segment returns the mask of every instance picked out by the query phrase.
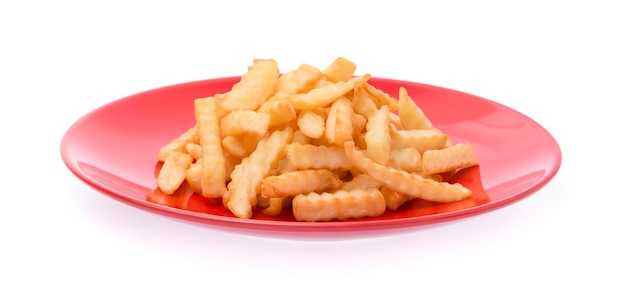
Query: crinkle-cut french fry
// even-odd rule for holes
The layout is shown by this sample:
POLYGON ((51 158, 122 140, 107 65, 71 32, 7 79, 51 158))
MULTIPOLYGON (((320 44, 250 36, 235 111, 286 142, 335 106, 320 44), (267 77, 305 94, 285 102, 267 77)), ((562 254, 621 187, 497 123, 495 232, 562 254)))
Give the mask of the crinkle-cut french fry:
POLYGON ((347 170, 351 168, 352 164, 341 147, 333 146, 292 143, 285 146, 285 154, 287 159, 293 168, 300 170, 309 169, 347 170))
POLYGON ((346 82, 342 81, 321 86, 322 87, 315 88, 306 93, 297 94, 291 97, 292 104, 296 110, 310 110, 315 109, 329 105, 338 98, 348 93, 353 90, 355 86, 359 86, 367 82, 372 75, 366 74, 359 77, 354 77, 347 81, 346 82))
POLYGON ((353 108, 356 113, 368 118, 379 109, 374 101, 369 95, 365 89, 361 86, 355 86, 352 99, 353 103, 353 108))
POLYGON ((288 72, 280 76, 278 79, 276 87, 277 90, 276 95, 280 97, 306 92, 312 89, 317 81, 322 77, 321 71, 315 67, 307 64, 301 64, 297 69, 288 72))
POLYGON ((187 153, 192 156, 194 160, 200 159, 202 155, 201 150, 201 146, 197 143, 189 143, 185 145, 186 154, 187 153))
POLYGON ((230 198, 227 205, 229 210, 237 217, 247 219, 252 216, 252 208, 256 203, 257 194, 259 193, 262 179, 266 177, 277 164, 283 154, 284 147, 290 142, 293 136, 293 132, 291 128, 283 130, 274 131, 270 136, 265 138, 258 143, 257 147, 248 157, 244 158, 240 164, 236 166, 231 174, 231 181, 228 185, 228 189, 231 193, 230 198))
POLYGON ((287 198, 283 197, 279 197, 281 198, 267 198, 268 204, 263 210, 264 215, 270 215, 272 216, 279 215, 284 207, 284 203, 283 201, 287 198))
POLYGON ((197 126, 197 132, 202 154, 202 176, 201 180, 202 190, 202 196, 209 198, 218 198, 223 194, 226 189, 226 177, 225 160, 221 143, 217 99, 213 97, 195 99, 194 103, 197 126))
POLYGON ((273 198, 290 196, 294 196, 302 193, 315 192, 321 192, 340 187, 342 183, 341 179, 332 172, 326 169, 315 169, 311 170, 306 170, 294 171, 264 178, 261 183, 261 194, 266 197, 273 198))
POLYGON ((356 64, 349 60, 343 57, 338 57, 327 67, 322 71, 322 75, 329 80, 333 82, 348 81, 353 75, 356 70, 356 64))
POLYGON ((376 103, 377 107, 379 108, 383 106, 388 106, 389 110, 393 112, 393 111, 397 111, 398 107, 398 101, 387 93, 375 87, 368 83, 363 85, 363 87, 367 93, 376 103))
POLYGON ((270 114, 269 127, 277 126, 295 119, 297 116, 295 109, 292 104, 290 99, 286 98, 272 97, 266 101, 258 108, 257 112, 264 114, 270 114))
POLYGON ((353 131, 353 138, 364 131, 367 123, 367 119, 363 116, 357 113, 353 113, 352 119, 353 131))
POLYGON ((201 164, 202 159, 198 159, 198 160, 190 165, 185 172, 185 178, 189 185, 191 190, 195 192, 195 193, 202 194, 202 187, 201 183, 202 173, 202 162, 201 164))
POLYGON ((188 129, 177 137, 159 149, 157 156, 158 161, 163 162, 169 155, 171 153, 176 151, 183 152, 185 151, 185 146, 189 143, 198 143, 198 138, 195 124, 194 126, 188 129))
POLYGON ((342 190, 349 191, 356 189, 381 189, 382 184, 365 173, 354 175, 350 180, 344 181, 343 185, 334 191, 342 190))
POLYGON ((268 130, 270 121, 270 115, 265 113, 261 113, 251 110, 235 110, 224 116, 220 121, 221 137, 232 136, 236 136, 244 134, 264 135, 268 130))
POLYGON ((427 118, 422 110, 409 96, 406 89, 404 87, 400 87, 399 91, 398 110, 398 114, 403 127, 406 129, 432 129, 433 127, 431 121, 427 118))
POLYGON ((344 142, 352 140, 353 128, 353 123, 352 121, 354 112, 352 108, 350 100, 345 97, 340 97, 332 103, 326 121, 324 133, 329 143, 342 147, 344 142))
POLYGON ((313 110, 304 110, 299 113, 297 120, 297 124, 300 132, 310 138, 320 138, 324 133, 326 122, 326 113, 319 109, 313 110))
POLYGON ((419 198, 431 201, 444 203, 458 201, 472 196, 472 191, 458 183, 452 184, 445 182, 440 182, 420 176, 420 175, 399 170, 379 164, 368 158, 359 150, 355 147, 354 142, 348 142, 344 143, 346 153, 355 166, 385 186, 392 190, 415 198, 419 198))
POLYGON ((379 190, 385 199, 386 204, 386 208, 392 211, 395 211, 401 206, 408 201, 412 200, 413 198, 409 196, 392 190, 387 187, 383 187, 379 190))
POLYGON ((166 194, 173 194, 185 180, 185 172, 189 166, 193 162, 193 158, 189 154, 177 151, 169 153, 162 166, 157 177, 157 185, 162 192, 166 194))
POLYGON ((399 149, 411 147, 417 148, 417 150, 421 153, 427 150, 443 149, 446 145, 448 140, 448 135, 437 130, 398 130, 390 134, 391 140, 390 144, 392 149, 399 149))
POLYGON ((428 150, 423 153, 422 166, 421 172, 425 174, 430 174, 443 173, 457 170, 458 169, 466 168, 478 165, 478 160, 471 145, 464 143, 459 143, 449 147, 437 150, 428 150))
POLYGON ((272 59, 255 59, 252 65, 248 67, 248 71, 241 77, 240 81, 233 86, 230 91, 224 94, 220 101, 220 107, 225 110, 229 111, 242 109, 251 110, 255 110, 274 93, 277 80, 279 76, 279 69, 276 61, 272 59))
POLYGON ((366 125, 365 143, 367 147, 366 151, 369 158, 380 164, 386 165, 389 159, 391 147, 391 139, 389 131, 389 108, 385 105, 371 115, 366 125))
POLYGON ((240 159, 245 157, 249 154, 248 150, 244 147, 239 138, 235 136, 225 136, 222 140, 222 145, 224 152, 231 155, 232 156, 240 159))
POLYGON ((386 206, 385 199, 378 189, 355 189, 350 191, 339 191, 332 193, 325 192, 321 194, 315 193, 301 194, 294 197, 292 201, 292 208, 294 216, 297 221, 304 221, 309 222, 339 220, 344 220, 352 218, 377 217, 384 213, 386 206))
POLYGON ((390 159, 396 164, 398 168, 407 172, 417 172, 421 170, 421 155, 417 149, 410 147, 399 149, 392 149, 390 152, 390 159))

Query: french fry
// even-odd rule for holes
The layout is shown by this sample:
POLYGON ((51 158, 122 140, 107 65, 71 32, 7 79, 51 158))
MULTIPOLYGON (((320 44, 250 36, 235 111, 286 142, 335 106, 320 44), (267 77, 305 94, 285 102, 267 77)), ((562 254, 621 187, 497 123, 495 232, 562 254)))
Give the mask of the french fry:
POLYGON ((348 81, 353 75, 356 70, 356 64, 343 57, 338 57, 326 68, 322 71, 322 75, 329 80, 333 82, 348 81))
POLYGON ((396 111, 398 107, 397 99, 394 98, 387 93, 379 89, 374 87, 368 83, 364 83, 363 87, 367 93, 374 101, 377 105, 378 109, 383 106, 388 106, 390 111, 396 111))
POLYGON ((292 104, 296 110, 310 110, 315 109, 329 105, 338 98, 352 91, 356 86, 360 86, 371 77, 368 73, 359 77, 355 77, 345 82, 343 81, 332 83, 313 89, 306 93, 297 94, 291 97, 292 104))
POLYGON ((385 200, 386 206, 386 208, 392 211, 395 211, 405 203, 408 201, 413 199, 413 197, 397 192, 392 190, 387 187, 383 187, 379 190, 383 196, 385 200))
POLYGON ((417 149, 410 147, 399 149, 394 149, 390 151, 390 158, 397 166, 397 168, 403 170, 407 172, 417 172, 421 170, 421 155, 417 149))
POLYGON ((277 89, 276 96, 281 97, 306 92, 312 89, 317 81, 322 77, 321 71, 315 67, 307 64, 301 64, 297 69, 286 73, 279 77, 276 86, 277 89))
POLYGON ((313 110, 304 110, 298 115, 297 122, 298 127, 300 132, 310 138, 320 138, 324 133, 326 122, 326 114, 320 109, 313 110))
POLYGON ((193 162, 193 158, 188 154, 179 151, 175 151, 170 153, 165 160, 157 178, 157 185, 162 192, 166 194, 173 194, 185 180, 185 173, 190 164, 193 162))
POLYGON ((185 172, 185 179, 188 183, 191 189, 192 190, 196 193, 202 194, 202 160, 200 159, 190 165, 185 172))
POLYGON ((353 128, 353 123, 352 121, 354 113, 353 109, 352 109, 350 100, 344 97, 340 97, 332 103, 326 121, 324 133, 326 138, 329 143, 342 147, 344 142, 352 140, 353 128))
POLYGON ((400 149, 412 147, 417 149, 420 153, 420 154, 427 150, 441 149, 445 147, 448 141, 448 136, 445 134, 437 130, 398 130, 390 134, 391 139, 390 144, 392 149, 400 149))
POLYGON ((293 137, 293 132, 289 127, 287 129, 273 132, 269 137, 265 138, 259 142, 256 149, 247 157, 242 160, 241 164, 237 165, 231 174, 231 181, 228 185, 228 189, 230 193, 230 198, 227 205, 228 209, 237 217, 245 219, 249 219, 252 215, 252 208, 256 203, 256 199, 257 195, 260 191, 260 185, 263 178, 265 178, 276 165, 283 154, 283 149, 293 137))
POLYGON ((286 146, 284 151, 287 159, 292 167, 299 170, 310 169, 346 170, 351 168, 352 164, 341 147, 334 146, 316 145, 309 144, 291 143, 286 146))
POLYGON ((356 149, 353 142, 346 142, 345 147, 346 153, 355 166, 379 182, 384 186, 392 190, 411 197, 424 199, 429 201, 446 203, 461 200, 470 197, 473 192, 459 183, 451 184, 444 182, 440 182, 420 176, 420 175, 399 170, 379 164, 368 158, 359 150, 356 149))
POLYGON ((244 134, 264 135, 268 130, 270 121, 270 115, 265 113, 259 113, 252 110, 237 110, 230 112, 220 120, 221 137, 232 136, 236 136, 244 134))
POLYGON ((311 222, 320 221, 343 220, 354 218, 374 217, 379 216, 384 213, 386 206, 384 198, 380 191, 375 189, 356 189, 351 191, 339 191, 332 193, 326 193, 319 194, 314 192, 295 196, 292 201, 292 205, 293 213, 297 221, 304 221, 311 222))
POLYGON ((366 151, 368 156, 373 160, 379 164, 386 165, 389 159, 391 147, 391 139, 389 131, 389 111, 386 105, 385 105, 371 115, 366 125, 365 143, 367 147, 366 151))
POLYGON ((185 145, 185 152, 192 156, 193 159, 196 160, 202 157, 201 148, 201 146, 197 143, 189 143, 185 145))
POLYGON ((194 100, 196 123, 197 121, 197 130, 202 156, 201 184, 202 188, 202 195, 208 198, 217 198, 221 196, 226 189, 226 175, 225 160, 221 143, 217 99, 213 97, 207 97, 194 100))
POLYGON ((406 89, 402 86, 399 90, 398 113, 402 126, 406 129, 432 129, 433 126, 430 120, 426 117, 424 113, 409 96, 406 89))
POLYGON ((289 98, 273 97, 263 103, 258 109, 258 113, 268 114, 270 117, 269 123, 269 127, 277 126, 295 119, 298 116, 289 98))
POLYGON ((158 161, 163 162, 168 157, 170 153, 177 151, 181 152, 185 152, 185 146, 189 143, 198 143, 198 137, 196 131, 196 125, 188 129, 170 142, 159 149, 157 156, 158 161))
POLYGON ((478 160, 471 145, 464 143, 459 143, 447 148, 436 150, 428 150, 424 152, 422 162, 422 173, 429 175, 432 174, 443 173, 457 170, 458 169, 466 168, 478 165, 478 160))
POLYGON ((242 76, 239 82, 234 85, 231 90, 223 95, 220 100, 219 105, 222 109, 229 111, 244 109, 247 110, 255 110, 272 95, 275 90, 276 83, 279 75, 279 70, 276 61, 272 59, 255 59, 252 65, 248 67, 248 71, 242 76))
POLYGON ((342 183, 341 179, 331 171, 324 169, 319 169, 315 170, 305 170, 288 172, 279 175, 266 177, 261 183, 261 194, 266 197, 275 198, 293 196, 304 193, 313 192, 321 192, 340 187, 342 183))

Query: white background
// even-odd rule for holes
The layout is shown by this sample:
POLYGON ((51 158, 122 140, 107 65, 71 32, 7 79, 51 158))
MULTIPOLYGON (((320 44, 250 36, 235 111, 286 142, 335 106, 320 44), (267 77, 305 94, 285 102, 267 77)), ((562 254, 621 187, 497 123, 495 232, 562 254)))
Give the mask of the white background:
POLYGON ((0 203, 0 285, 49 285, 57 283, 90 285, 171 284, 177 285, 228 284, 307 285, 361 284, 408 285, 567 285, 577 281, 585 285, 624 285, 624 205, 625 199, 623 134, 626 69, 626 9, 618 1, 236 1, 4 1, 0 2, 0 114, 2 123, 0 203), (274 58, 285 71, 305 62, 322 68, 339 55, 358 63, 357 72, 442 86, 478 95, 505 104, 535 119, 554 135, 562 149, 563 163, 557 176, 539 192, 510 206, 458 222, 392 234, 381 233, 359 239, 309 240, 247 235, 168 219, 110 199, 78 180, 63 164, 59 150, 62 136, 74 121, 101 105, 141 91, 187 81, 242 74, 253 58, 274 58))

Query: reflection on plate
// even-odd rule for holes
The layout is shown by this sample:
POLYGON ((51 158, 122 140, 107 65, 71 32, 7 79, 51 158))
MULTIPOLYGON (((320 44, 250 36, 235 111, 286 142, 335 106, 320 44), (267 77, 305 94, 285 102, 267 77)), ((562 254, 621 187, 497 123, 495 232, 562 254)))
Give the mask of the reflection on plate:
POLYGON ((196 198, 197 212, 155 204, 146 200, 146 194, 155 188, 155 171, 158 167, 156 156, 158 149, 195 123, 193 105, 194 99, 228 91, 240 77, 229 77, 192 82, 155 89, 120 99, 92 111, 73 124, 64 136, 61 145, 61 155, 68 168, 79 178, 97 190, 116 199, 140 208, 187 221, 219 226, 264 230, 303 231, 343 231, 384 229, 424 225, 465 218, 511 204, 537 191, 555 176, 561 164, 560 148, 550 133, 532 119, 510 108, 483 98, 444 88, 412 82, 375 78, 368 80, 372 85, 395 96, 400 86, 404 87, 437 128, 446 133, 453 142, 466 142, 472 144, 481 164, 456 174, 449 180, 461 182, 476 193, 472 199, 445 205, 415 200, 394 212, 386 212, 382 217, 356 220, 311 223, 296 222, 289 212, 277 217, 264 216, 259 212, 250 220, 237 219, 219 204, 206 205, 201 197, 196 198))

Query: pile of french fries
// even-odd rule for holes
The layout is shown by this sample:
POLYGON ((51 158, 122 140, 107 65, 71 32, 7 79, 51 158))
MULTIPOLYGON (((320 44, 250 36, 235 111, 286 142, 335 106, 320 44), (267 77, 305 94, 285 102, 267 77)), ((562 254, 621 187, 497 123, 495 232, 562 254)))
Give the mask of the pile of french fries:
POLYGON ((477 165, 478 161, 471 145, 463 143, 452 143, 446 134, 435 128, 424 113, 409 96, 405 88, 399 88, 397 98, 369 84, 370 74, 355 76, 356 65, 345 58, 339 57, 323 70, 307 64, 285 73, 280 72, 276 61, 272 59, 255 59, 241 79, 226 93, 194 99, 196 124, 160 148, 157 157, 163 163, 157 177, 157 187, 165 194, 174 194, 184 182, 195 192, 207 198, 218 199, 237 217, 244 219, 253 218, 254 210, 260 208, 266 215, 276 215, 286 210, 292 211, 296 220, 309 222, 353 219, 381 216, 386 210, 394 211, 408 201, 416 198, 445 203, 466 199, 472 196, 472 191, 458 183, 451 184, 442 180, 442 174, 477 165))

